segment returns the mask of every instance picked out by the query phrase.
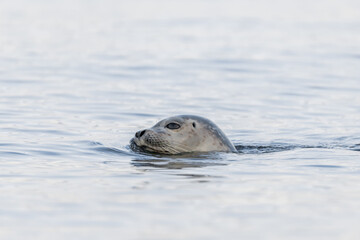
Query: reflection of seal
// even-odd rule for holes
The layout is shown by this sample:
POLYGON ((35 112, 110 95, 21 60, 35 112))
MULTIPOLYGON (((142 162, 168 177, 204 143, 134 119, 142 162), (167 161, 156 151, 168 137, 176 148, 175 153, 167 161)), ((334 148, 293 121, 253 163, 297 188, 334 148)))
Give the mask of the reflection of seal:
POLYGON ((234 146, 226 136, 214 123, 207 119, 202 117, 190 115, 179 115, 181 116, 176 116, 165 119, 159 122, 151 128, 140 131, 137 132, 131 142, 145 151, 167 154, 174 154, 190 152, 209 152, 213 151, 224 152, 237 152, 234 146))

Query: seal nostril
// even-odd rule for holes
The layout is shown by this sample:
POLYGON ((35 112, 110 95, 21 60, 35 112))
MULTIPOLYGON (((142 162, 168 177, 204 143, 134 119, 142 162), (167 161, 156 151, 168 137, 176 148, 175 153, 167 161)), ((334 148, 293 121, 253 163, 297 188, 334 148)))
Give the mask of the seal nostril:
POLYGON ((146 130, 144 130, 136 132, 135 136, 138 138, 139 138, 145 134, 146 130))

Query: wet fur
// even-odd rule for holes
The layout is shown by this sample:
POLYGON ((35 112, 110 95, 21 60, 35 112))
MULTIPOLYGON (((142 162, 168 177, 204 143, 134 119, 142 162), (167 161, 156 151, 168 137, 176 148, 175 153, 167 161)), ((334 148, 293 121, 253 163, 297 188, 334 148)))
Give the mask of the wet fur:
POLYGON ((131 146, 134 145, 147 152, 166 154, 175 154, 200 151, 198 152, 216 151, 235 152, 236 150, 232 143, 227 138, 223 132, 213 123, 209 120, 201 117, 188 115, 181 115, 162 120, 151 128, 146 130, 146 132, 140 137, 135 136, 132 140, 131 146), (171 121, 180 123, 182 127, 178 130, 170 130, 163 127, 171 121))

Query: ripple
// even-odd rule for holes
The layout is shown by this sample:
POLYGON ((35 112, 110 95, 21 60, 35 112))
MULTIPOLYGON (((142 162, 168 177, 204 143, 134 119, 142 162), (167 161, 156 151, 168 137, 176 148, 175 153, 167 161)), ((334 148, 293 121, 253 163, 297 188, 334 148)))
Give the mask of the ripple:
POLYGON ((350 145, 349 150, 356 151, 360 151, 360 144, 356 144, 351 146, 350 145))
POLYGON ((18 144, 6 143, 0 143, 1 148, 3 146, 15 146, 18 144))
POLYGON ((292 145, 236 145, 235 147, 238 151, 239 153, 250 154, 259 154, 277 152, 286 151, 291 150, 297 148, 301 147, 300 146, 292 145))
POLYGON ((228 165, 224 162, 220 162, 215 160, 213 161, 207 161, 195 160, 191 161, 184 159, 180 159, 176 160, 172 159, 153 159, 149 158, 151 159, 136 159, 132 160, 131 164, 136 167, 147 168, 168 169, 176 169, 195 168, 199 168, 213 166, 221 166, 228 165))
POLYGON ((63 153, 59 152, 52 151, 38 150, 29 150, 29 152, 30 152, 42 155, 49 156, 60 156, 64 155, 63 153))
POLYGON ((20 152, 8 151, 0 151, 0 155, 3 155, 1 156, 6 155, 4 156, 9 155, 15 155, 24 156, 28 156, 28 154, 20 152))
POLYGON ((11 128, 2 128, 2 130, 12 132, 32 133, 42 133, 54 135, 60 135, 64 136, 65 135, 70 136, 77 135, 75 134, 70 132, 58 130, 50 129, 29 129, 11 128))
POLYGON ((318 164, 315 164, 311 165, 302 165, 303 167, 307 167, 322 168, 343 168, 342 166, 334 165, 326 165, 320 164, 322 165, 318 164))
POLYGON ((153 117, 159 117, 159 115, 153 114, 144 113, 132 112, 124 112, 123 114, 125 115, 139 117, 150 117, 148 118, 153 117))
POLYGON ((235 145, 235 147, 238 151, 239 153, 246 154, 261 154, 278 152, 294 150, 295 149, 332 149, 336 148, 341 149, 350 149, 352 150, 359 151, 355 145, 355 149, 354 150, 354 146, 349 146, 329 144, 307 145, 296 144, 292 145, 284 144, 279 144, 259 145, 255 144, 253 145, 235 145))
POLYGON ((117 154, 128 155, 132 155, 130 154, 129 153, 129 152, 121 150, 116 148, 110 147, 95 147, 97 148, 93 148, 93 150, 104 153, 117 154))

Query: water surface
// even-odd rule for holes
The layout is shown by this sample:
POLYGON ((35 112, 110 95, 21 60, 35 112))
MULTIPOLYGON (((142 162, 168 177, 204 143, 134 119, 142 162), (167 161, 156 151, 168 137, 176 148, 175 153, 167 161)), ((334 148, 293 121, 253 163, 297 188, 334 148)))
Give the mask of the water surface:
POLYGON ((0 2, 0 239, 199 239, 358 239, 360 235, 360 106, 360 4, 356 1, 255 1, 128 1, 31 1, 0 2), (163 156, 135 153, 127 146, 136 131, 152 126, 161 119, 177 114, 193 114, 207 117, 219 125, 237 147, 240 153, 217 153, 176 156, 163 156))

